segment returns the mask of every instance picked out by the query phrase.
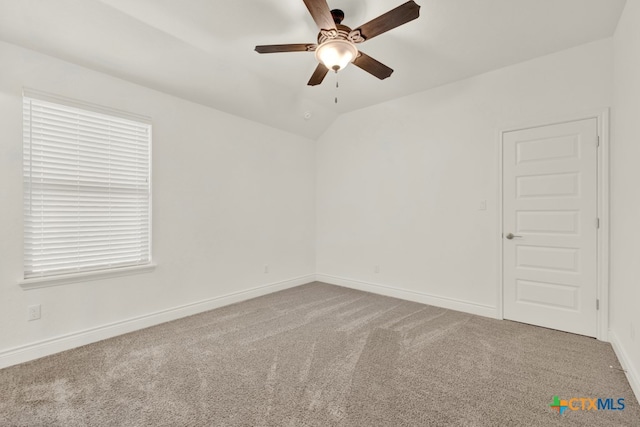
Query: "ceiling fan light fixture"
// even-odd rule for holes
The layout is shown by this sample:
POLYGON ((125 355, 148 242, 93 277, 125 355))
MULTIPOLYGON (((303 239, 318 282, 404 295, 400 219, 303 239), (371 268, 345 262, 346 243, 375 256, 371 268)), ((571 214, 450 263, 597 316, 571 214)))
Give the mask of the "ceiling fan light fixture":
POLYGON ((345 12, 337 9, 330 10, 326 0, 303 0, 319 31, 317 38, 317 44, 301 43, 293 44, 259 45, 254 48, 259 53, 300 52, 309 52, 314 51, 318 63, 307 85, 316 86, 322 83, 331 68, 337 72, 347 66, 351 62, 359 68, 379 79, 383 80, 391 76, 394 70, 360 51, 356 46, 379 35, 405 24, 419 17, 420 6, 413 0, 409 0, 403 4, 354 29, 341 24, 345 12))
POLYGON ((317 47, 315 52, 317 60, 328 68, 337 72, 345 67, 356 58, 358 54, 358 50, 354 44, 346 40, 340 39, 333 39, 324 42, 317 47))

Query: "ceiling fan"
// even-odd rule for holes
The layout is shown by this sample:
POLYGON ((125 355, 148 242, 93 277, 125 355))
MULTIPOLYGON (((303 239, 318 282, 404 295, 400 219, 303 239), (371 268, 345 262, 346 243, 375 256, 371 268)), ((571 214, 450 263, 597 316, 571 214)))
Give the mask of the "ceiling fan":
POLYGON ((341 24, 345 13, 338 9, 330 10, 326 0, 303 0, 306 6, 319 29, 317 44, 296 44, 264 45, 256 46, 255 50, 259 53, 306 52, 314 52, 319 63, 308 83, 311 86, 319 85, 323 80, 330 69, 337 72, 345 67, 351 62, 358 67, 382 80, 388 77, 393 73, 392 69, 358 50, 356 45, 413 20, 419 17, 420 6, 411 0, 364 24, 354 30, 341 24))

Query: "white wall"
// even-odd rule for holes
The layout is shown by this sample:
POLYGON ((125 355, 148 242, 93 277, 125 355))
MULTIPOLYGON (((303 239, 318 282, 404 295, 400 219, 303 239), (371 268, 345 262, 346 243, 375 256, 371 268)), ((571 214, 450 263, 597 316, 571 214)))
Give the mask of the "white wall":
MULTIPOLYGON (((275 283, 285 287, 311 280, 315 271, 326 281, 395 294, 402 288, 406 297, 487 315, 496 315, 498 284, 498 130, 522 123, 551 120, 562 115, 611 106, 613 48, 616 63, 612 158, 612 329, 617 342, 638 374, 640 323, 635 302, 640 301, 639 288, 632 278, 640 276, 636 262, 640 197, 636 191, 638 150, 640 102, 639 26, 640 6, 629 2, 614 40, 603 40, 344 115, 315 144, 311 141, 8 44, 0 43, 0 201, 0 366, 47 352, 37 344, 63 336, 275 283), (21 91, 24 86, 153 117, 154 131, 154 257, 159 266, 153 273, 25 291, 17 285, 22 273, 21 91), (27 305, 42 304, 42 320, 27 323, 27 305), (631 324, 636 330, 636 340, 631 339, 631 324), (486 199, 487 211, 477 208, 486 199), (388 291, 369 284, 392 287, 388 291), (267 262, 271 273, 262 273, 267 262)), ((90 334, 50 350, 76 345, 101 334, 90 334)), ((194 312, 219 304, 215 302, 190 308, 194 312)), ((126 330, 111 328, 100 336, 126 330)), ((151 317, 146 325, 168 317, 151 317)))
POLYGON ((499 276, 498 272, 499 224, 498 199, 499 176, 498 131, 514 125, 536 121, 543 123, 561 116, 610 106, 612 87, 612 39, 606 39, 361 110, 340 117, 319 140, 317 146, 317 269, 320 280, 395 295, 490 316, 496 316, 499 276), (487 200, 487 210, 478 210, 483 200, 487 200), (387 290, 374 284, 395 288, 387 290), (375 273, 374 265, 379 265, 379 273, 375 273))
POLYGON ((612 111, 611 188, 611 332, 612 341, 628 371, 628 376, 636 394, 640 400, 640 195, 640 5, 639 1, 628 1, 614 36, 614 107, 612 111))
MULTIPOLYGON (((315 154, 313 141, 157 92, 102 74, 5 43, 0 43, 0 207, 0 366, 47 352, 47 347, 29 352, 30 346, 60 336, 115 323, 128 319, 273 283, 289 286, 310 281, 315 270, 315 154), (158 266, 153 273, 24 291, 18 284, 22 274, 22 133, 21 92, 23 86, 152 117, 153 121, 153 254, 158 266), (42 304, 42 320, 27 322, 27 305, 42 304), (270 265, 270 273, 263 273, 265 263, 270 265)), ((222 300, 128 325, 136 327, 234 300, 222 300)), ((126 326, 83 337, 51 350, 79 344, 85 340, 127 330, 126 326)))

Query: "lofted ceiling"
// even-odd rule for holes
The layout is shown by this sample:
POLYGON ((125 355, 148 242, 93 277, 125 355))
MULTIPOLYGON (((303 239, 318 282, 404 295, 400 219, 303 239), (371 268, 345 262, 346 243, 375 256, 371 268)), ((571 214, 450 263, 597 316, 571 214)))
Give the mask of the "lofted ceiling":
MULTIPOLYGON (((301 52, 258 55, 253 49, 259 44, 316 43, 317 29, 302 0, 238 0, 228 1, 198 0, 0 0, 0 39, 205 105, 313 139, 317 138, 340 114, 589 42, 612 36, 626 0, 415 0, 421 7, 420 18, 359 45, 360 50, 396 70, 390 78, 381 81, 352 65, 339 73, 340 88, 336 90, 334 74, 330 73, 320 86, 310 87, 306 84, 317 64, 313 53, 301 52)), ((346 14, 343 24, 354 28, 401 4, 406 0, 328 0, 330 8, 341 8, 346 14)))

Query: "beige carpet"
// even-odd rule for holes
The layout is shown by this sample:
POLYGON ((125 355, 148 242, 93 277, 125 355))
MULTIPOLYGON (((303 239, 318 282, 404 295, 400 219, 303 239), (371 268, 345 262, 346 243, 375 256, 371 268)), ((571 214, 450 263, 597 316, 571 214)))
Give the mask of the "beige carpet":
POLYGON ((588 338, 512 322, 495 320, 319 283, 313 283, 114 338, 0 371, 0 426, 453 426, 640 426, 640 409, 622 372, 609 366, 620 367, 610 345, 588 338), (555 394, 564 399, 576 397, 625 399, 626 408, 621 411, 566 411, 562 416, 549 408, 555 394))

